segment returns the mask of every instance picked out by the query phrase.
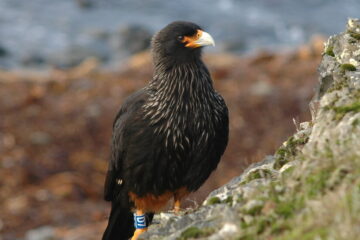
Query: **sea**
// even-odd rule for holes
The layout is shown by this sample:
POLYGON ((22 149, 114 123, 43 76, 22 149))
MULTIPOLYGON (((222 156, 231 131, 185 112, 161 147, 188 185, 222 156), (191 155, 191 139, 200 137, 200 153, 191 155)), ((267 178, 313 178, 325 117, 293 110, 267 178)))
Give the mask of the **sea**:
POLYGON ((282 49, 290 49, 307 42, 313 35, 318 34, 328 36, 343 31, 349 17, 355 18, 360 16, 360 0, 178 0, 174 1, 168 0, 0 0, 0 68, 12 68, 20 67, 26 63, 27 58, 39 58, 39 64, 46 64, 49 57, 56 58, 57 54, 68 51, 76 46, 85 46, 93 48, 107 56, 106 61, 128 56, 126 46, 121 49, 114 49, 106 37, 118 32, 123 27, 136 25, 147 29, 152 34, 173 21, 178 20, 192 21, 201 26, 212 35, 216 42, 216 47, 208 51, 221 52, 231 52, 237 54, 248 54, 261 49, 272 51, 278 51, 282 49))

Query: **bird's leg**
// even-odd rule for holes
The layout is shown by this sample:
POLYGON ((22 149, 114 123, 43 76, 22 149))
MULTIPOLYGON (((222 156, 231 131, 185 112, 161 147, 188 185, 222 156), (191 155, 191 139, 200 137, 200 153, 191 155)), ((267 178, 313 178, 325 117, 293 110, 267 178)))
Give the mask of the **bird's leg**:
POLYGON ((173 212, 174 210, 175 214, 179 214, 179 213, 181 209, 181 200, 179 199, 174 199, 174 207, 173 212))
POLYGON ((141 234, 147 231, 148 227, 147 219, 146 218, 146 214, 144 211, 140 210, 136 210, 136 213, 134 213, 134 221, 135 227, 136 229, 132 238, 130 239, 133 240, 137 240, 140 234, 141 234))
POLYGON ((187 194, 188 196, 188 193, 185 188, 183 188, 179 189, 179 190, 175 192, 174 197, 174 207, 173 212, 174 210, 175 214, 179 214, 181 209, 181 199, 183 199, 187 194))

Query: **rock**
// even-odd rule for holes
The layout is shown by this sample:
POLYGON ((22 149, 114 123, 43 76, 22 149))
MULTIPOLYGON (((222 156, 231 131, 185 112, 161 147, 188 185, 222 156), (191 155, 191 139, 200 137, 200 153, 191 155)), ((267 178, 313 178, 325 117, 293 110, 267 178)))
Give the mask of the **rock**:
POLYGON ((76 0, 77 5, 81 8, 85 9, 89 9, 94 7, 94 1, 92 0, 76 0))
POLYGON ((210 237, 208 238, 211 240, 220 240, 230 238, 238 233, 239 231, 240 230, 238 225, 228 222, 230 223, 225 223, 221 229, 216 233, 215 233, 210 237))
POLYGON ((32 144, 39 145, 45 145, 49 143, 52 139, 52 138, 49 134, 45 132, 37 131, 38 132, 33 132, 30 136, 30 141, 32 144))
POLYGON ((2 219, 0 219, 0 231, 3 229, 4 225, 4 223, 2 219))
POLYGON ((276 92, 276 88, 271 85, 268 81, 264 81, 260 80, 255 83, 250 87, 250 91, 253 95, 258 96, 268 96, 273 94, 276 92))
POLYGON ((48 63, 56 66, 57 67, 66 68, 73 67, 78 65, 85 60, 91 58, 95 58, 101 61, 106 61, 109 57, 109 51, 105 45, 100 42, 95 42, 86 46, 82 46, 74 45, 56 53, 54 53, 49 56, 48 63))
POLYGON ((4 48, 1 44, 0 47, 0 58, 5 57, 9 54, 5 47, 4 48))
POLYGON ((312 103, 317 102, 312 121, 301 123, 297 132, 286 141, 273 156, 268 156, 264 160, 249 167, 243 173, 222 187, 212 192, 200 207, 182 215, 160 219, 157 225, 152 225, 147 233, 141 235, 141 239, 190 239, 194 238, 209 239, 351 239, 357 239, 360 212, 356 210, 348 211, 348 209, 360 209, 360 189, 356 187, 360 182, 360 35, 360 20, 350 18, 346 32, 330 37, 325 46, 323 58, 319 69, 320 85, 317 96, 312 103))
POLYGON ((20 62, 23 66, 30 67, 36 67, 45 64, 46 60, 44 57, 45 56, 40 55, 37 53, 30 53, 26 54, 23 54, 25 55, 21 56, 20 62))
MULTIPOLYGON (((242 197, 246 197, 251 195, 251 191, 255 185, 261 184, 261 181, 250 181, 244 184, 247 179, 250 173, 260 169, 272 169, 274 162, 275 158, 272 156, 267 156, 263 161, 250 165, 244 172, 244 173, 230 181, 230 182, 222 187, 211 192, 207 198, 202 205, 207 205, 210 199, 216 197, 220 199, 220 201, 224 201, 230 197, 238 196, 242 197)), ((255 178, 251 180, 257 180, 255 178)), ((235 201, 237 199, 232 199, 235 201)))
POLYGON ((254 215, 260 212, 264 205, 264 202, 260 200, 259 200, 251 199, 253 200, 249 200, 246 204, 242 206, 242 211, 243 209, 244 213, 251 215, 254 215))
POLYGON ((22 212, 23 210, 29 206, 29 200, 26 196, 22 195, 20 195, 14 198, 8 199, 5 204, 8 210, 13 214, 18 214, 22 212))
POLYGON ((112 47, 116 50, 122 53, 125 53, 131 55, 145 50, 149 48, 152 36, 152 33, 148 29, 141 25, 128 25, 122 27, 116 32, 111 36, 110 43, 112 47))
POLYGON ((30 230, 26 233, 25 240, 54 240, 55 238, 55 232, 53 227, 49 226, 44 226, 34 229, 30 230))
POLYGON ((242 53, 246 50, 248 46, 247 46, 245 41, 244 40, 234 39, 235 40, 230 40, 226 41, 222 44, 221 49, 226 52, 231 52, 242 53))
MULTIPOLYGON (((227 224, 240 224, 236 220, 236 213, 232 211, 228 205, 224 204, 217 204, 210 206, 205 206, 201 208, 194 213, 192 213, 178 217, 170 218, 169 220, 161 222, 159 225, 152 225, 149 232, 141 235, 140 239, 157 239, 166 237, 166 239, 175 240, 182 237, 186 237, 185 239, 193 237, 203 237, 210 236, 217 232, 221 229, 225 227, 225 230, 222 231, 224 235, 227 227, 224 226, 227 224)), ((232 232, 234 229, 230 227, 232 232)))

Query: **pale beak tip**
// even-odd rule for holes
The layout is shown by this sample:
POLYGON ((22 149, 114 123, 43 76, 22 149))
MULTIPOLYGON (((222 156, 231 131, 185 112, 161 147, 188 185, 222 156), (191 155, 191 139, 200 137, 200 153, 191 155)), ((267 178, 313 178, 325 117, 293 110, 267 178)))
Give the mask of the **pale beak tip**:
POLYGON ((212 45, 210 46, 215 46, 215 42, 211 35, 209 33, 202 31, 202 33, 200 37, 200 38, 195 42, 201 46, 212 45))

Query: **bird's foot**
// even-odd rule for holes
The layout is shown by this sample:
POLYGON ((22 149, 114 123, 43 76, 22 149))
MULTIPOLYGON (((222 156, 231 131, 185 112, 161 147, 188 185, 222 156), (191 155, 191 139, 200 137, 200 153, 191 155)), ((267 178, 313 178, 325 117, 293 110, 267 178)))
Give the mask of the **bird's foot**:
POLYGON ((174 205, 174 207, 173 212, 177 215, 181 214, 180 213, 181 207, 181 201, 179 200, 175 200, 174 205))
POLYGON ((148 228, 144 228, 142 229, 136 229, 132 238, 130 239, 133 240, 137 240, 140 235, 148 230, 148 228))

